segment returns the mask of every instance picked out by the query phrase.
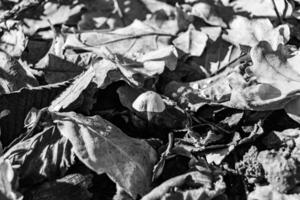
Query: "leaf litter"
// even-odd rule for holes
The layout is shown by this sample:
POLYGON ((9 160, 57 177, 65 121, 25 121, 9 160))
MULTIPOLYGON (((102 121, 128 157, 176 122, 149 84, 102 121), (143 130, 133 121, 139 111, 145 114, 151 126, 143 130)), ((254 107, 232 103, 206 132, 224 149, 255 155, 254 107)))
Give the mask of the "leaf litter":
POLYGON ((45 1, 33 0, 17 1, 1 1, 0 21, 0 199, 8 200, 67 199, 90 200, 107 199, 154 200, 158 199, 199 200, 235 199, 262 200, 297 200, 300 195, 300 134, 299 130, 300 116, 299 33, 299 16, 300 2, 296 0, 213 0, 140 0, 91 0, 45 1))

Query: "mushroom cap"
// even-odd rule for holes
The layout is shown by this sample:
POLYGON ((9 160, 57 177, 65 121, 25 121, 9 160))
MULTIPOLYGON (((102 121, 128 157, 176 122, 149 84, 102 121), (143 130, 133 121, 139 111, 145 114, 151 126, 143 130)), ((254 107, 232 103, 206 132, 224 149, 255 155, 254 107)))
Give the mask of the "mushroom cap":
POLYGON ((143 112, 148 112, 159 113, 164 111, 166 107, 164 102, 160 95, 157 93, 152 91, 148 91, 139 95, 135 100, 132 105, 132 106, 136 111, 143 112))

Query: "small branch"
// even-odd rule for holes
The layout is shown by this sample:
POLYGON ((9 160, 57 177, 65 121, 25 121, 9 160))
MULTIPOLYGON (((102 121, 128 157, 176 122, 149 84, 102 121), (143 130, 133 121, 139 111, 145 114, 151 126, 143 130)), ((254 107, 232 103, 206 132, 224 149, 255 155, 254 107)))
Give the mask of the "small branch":
POLYGON ((279 12, 276 5, 275 0, 272 0, 273 6, 276 13, 278 19, 281 25, 282 23, 283 25, 283 20, 279 13, 279 12))

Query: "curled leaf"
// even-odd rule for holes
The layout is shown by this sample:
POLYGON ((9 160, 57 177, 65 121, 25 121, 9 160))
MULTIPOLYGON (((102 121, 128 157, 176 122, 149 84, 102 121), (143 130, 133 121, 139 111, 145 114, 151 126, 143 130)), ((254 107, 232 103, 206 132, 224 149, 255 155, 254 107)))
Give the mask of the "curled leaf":
POLYGON ((152 175, 152 170, 157 158, 155 151, 144 141, 132 138, 123 133, 121 130, 109 122, 99 116, 87 117, 72 112, 67 113, 52 113, 52 117, 62 135, 68 139, 72 143, 74 152, 83 163, 98 174, 107 173, 110 178, 121 186, 128 193, 135 198, 138 195, 143 195, 150 190, 149 189, 152 175))

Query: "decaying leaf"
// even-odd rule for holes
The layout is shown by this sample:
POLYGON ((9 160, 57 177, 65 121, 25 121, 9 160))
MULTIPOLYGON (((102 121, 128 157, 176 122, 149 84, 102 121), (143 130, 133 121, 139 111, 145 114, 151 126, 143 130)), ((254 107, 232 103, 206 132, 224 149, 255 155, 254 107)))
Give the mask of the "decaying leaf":
POLYGON ((52 117, 62 135, 68 139, 72 143, 74 152, 80 160, 92 170, 99 174, 106 173, 127 192, 135 198, 138 195, 144 195, 150 188, 152 173, 152 169, 157 158, 155 151, 144 141, 132 138, 123 133, 121 130, 109 122, 99 116, 87 117, 71 112, 68 113, 52 113, 52 117))

